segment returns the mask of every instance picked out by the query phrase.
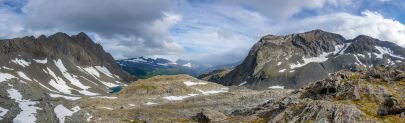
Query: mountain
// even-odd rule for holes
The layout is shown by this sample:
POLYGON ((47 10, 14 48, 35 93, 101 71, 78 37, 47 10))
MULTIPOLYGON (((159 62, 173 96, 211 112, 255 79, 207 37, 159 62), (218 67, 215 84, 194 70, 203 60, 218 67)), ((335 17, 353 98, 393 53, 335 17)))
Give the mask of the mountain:
POLYGON ((225 85, 242 85, 256 89, 265 89, 272 86, 283 86, 286 88, 299 88, 311 82, 327 78, 329 74, 344 69, 355 71, 365 70, 374 66, 383 65, 387 65, 394 66, 404 61, 405 55, 405 49, 393 43, 372 38, 368 36, 361 35, 353 39, 348 40, 338 34, 326 32, 321 30, 314 30, 308 32, 288 35, 284 36, 268 35, 261 38, 252 48, 247 56, 242 63, 224 75, 210 75, 218 78, 212 79, 206 76, 204 80, 215 80, 215 82, 225 85))
POLYGON ((76 103, 71 101, 87 97, 95 98, 104 96, 109 94, 110 88, 118 86, 124 86, 137 79, 127 73, 123 72, 115 62, 112 56, 104 51, 100 44, 95 43, 84 33, 80 33, 72 36, 62 33, 57 33, 48 37, 43 35, 36 38, 32 36, 10 39, 0 40, 0 118, 1 122, 25 122, 29 123, 34 122, 63 122, 65 116, 69 116, 81 108, 75 107, 76 103), (73 107, 69 109, 65 107, 73 107))
POLYGON ((187 74, 193 76, 197 76, 203 73, 220 68, 224 68, 236 66, 235 64, 230 64, 214 66, 207 65, 193 61, 185 60, 180 59, 174 62, 166 59, 160 58, 148 58, 141 57, 137 58, 133 58, 117 60, 116 62, 120 65, 121 68, 131 74, 140 78, 149 78, 153 76, 160 75, 168 75, 187 74))

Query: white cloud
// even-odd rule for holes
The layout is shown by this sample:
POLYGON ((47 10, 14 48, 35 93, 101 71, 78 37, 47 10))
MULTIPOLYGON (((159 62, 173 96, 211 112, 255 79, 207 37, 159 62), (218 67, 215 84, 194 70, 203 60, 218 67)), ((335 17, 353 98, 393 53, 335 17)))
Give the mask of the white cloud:
POLYGON ((292 21, 279 25, 282 29, 281 28, 280 32, 287 33, 291 33, 302 32, 318 28, 327 31, 334 32, 340 34, 349 39, 353 38, 359 35, 366 35, 383 40, 390 41, 395 43, 401 46, 405 47, 405 25, 393 19, 386 18, 379 13, 366 10, 362 12, 360 16, 346 13, 336 13, 311 17, 306 18, 302 20, 292 22, 292 21))
POLYGON ((198 61, 210 64, 222 64, 239 61, 245 56, 250 48, 258 39, 261 36, 268 33, 271 29, 267 24, 270 20, 259 13, 236 7, 212 6, 202 6, 189 9, 191 12, 186 11, 182 13, 185 18, 177 25, 175 26, 174 30, 176 30, 173 34, 174 40, 186 48, 187 52, 182 54, 182 58, 198 61), (193 13, 196 11, 205 11, 200 13, 193 13))
POLYGON ((247 0, 223 0, 220 2, 226 5, 239 5, 246 6, 249 8, 261 13, 261 14, 266 15, 273 18, 274 19, 282 19, 280 20, 286 19, 294 15, 295 14, 302 12, 304 10, 313 10, 322 8, 328 5, 335 6, 346 6, 352 4, 352 0, 247 0))

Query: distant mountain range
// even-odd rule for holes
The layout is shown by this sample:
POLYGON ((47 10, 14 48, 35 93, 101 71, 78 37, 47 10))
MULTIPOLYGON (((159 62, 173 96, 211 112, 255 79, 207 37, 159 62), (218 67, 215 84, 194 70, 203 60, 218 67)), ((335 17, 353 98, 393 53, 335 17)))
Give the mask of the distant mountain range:
POLYGON ((346 39, 341 35, 320 30, 315 30, 307 32, 283 36, 269 35, 263 37, 253 46, 248 55, 243 62, 232 70, 215 71, 210 74, 206 74, 199 78, 212 81, 225 85, 242 85, 256 89, 266 89, 272 86, 283 86, 287 88, 299 88, 311 82, 321 80, 327 78, 330 74, 343 69, 355 71, 365 70, 372 67, 382 65, 391 66, 395 66, 405 61, 405 48, 399 46, 391 42, 378 40, 368 36, 361 35, 353 39, 346 39))
POLYGON ((193 61, 187 60, 182 60, 180 59, 174 62, 163 58, 148 58, 141 57, 137 58, 133 58, 117 60, 116 61, 120 66, 121 68, 131 74, 140 78, 147 78, 158 75, 166 75, 187 74, 193 76, 197 76, 211 71, 214 70, 224 68, 232 68, 239 64, 239 63, 240 62, 236 63, 214 66, 204 64, 193 61))

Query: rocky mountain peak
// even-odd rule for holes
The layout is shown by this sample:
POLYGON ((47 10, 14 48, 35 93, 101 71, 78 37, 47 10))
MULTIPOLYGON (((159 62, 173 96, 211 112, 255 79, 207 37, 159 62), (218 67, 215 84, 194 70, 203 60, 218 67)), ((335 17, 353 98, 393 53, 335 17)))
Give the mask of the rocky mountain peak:
POLYGON ((272 86, 285 86, 288 88, 298 88, 312 81, 320 80, 326 78, 331 73, 344 69, 354 70, 365 69, 375 66, 382 65, 395 65, 405 60, 405 49, 393 43, 379 40, 363 35, 358 36, 354 39, 348 40, 338 34, 327 32, 320 30, 313 30, 308 32, 279 36, 269 35, 265 36, 257 43, 253 46, 248 55, 243 62, 234 69, 225 75, 207 75, 217 78, 213 79, 205 77, 206 80, 214 80, 219 83, 226 85, 238 85, 247 81, 245 85, 252 88, 261 89, 272 86))
MULTIPOLYGON (((19 56, 29 58, 52 58, 50 59, 64 58, 82 66, 105 66, 110 69, 114 73, 121 74, 122 72, 111 55, 104 50, 101 45, 93 42, 86 34, 82 32, 76 35, 70 36, 63 32, 59 32, 54 34, 47 37, 42 35, 37 38, 33 36, 27 36, 23 38, 19 38, 0 40, 0 54, 9 57, 19 56)), ((129 82, 131 77, 127 75, 122 74, 123 79, 129 82)))

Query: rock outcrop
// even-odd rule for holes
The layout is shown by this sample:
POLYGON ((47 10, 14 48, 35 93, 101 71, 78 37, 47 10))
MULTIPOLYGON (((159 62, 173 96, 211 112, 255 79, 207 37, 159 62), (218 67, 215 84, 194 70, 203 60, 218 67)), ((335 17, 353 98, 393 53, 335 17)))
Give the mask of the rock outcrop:
POLYGON ((401 118, 401 113, 405 113, 405 102, 404 98, 405 94, 404 90, 405 84, 405 79, 397 79, 398 76, 402 76, 405 71, 397 68, 378 66, 367 71, 359 72, 352 72, 344 70, 330 75, 327 79, 311 83, 308 85, 296 91, 291 95, 279 100, 272 100, 256 107, 237 114, 242 117, 257 116, 265 122, 319 122, 404 122, 405 119, 401 118))

